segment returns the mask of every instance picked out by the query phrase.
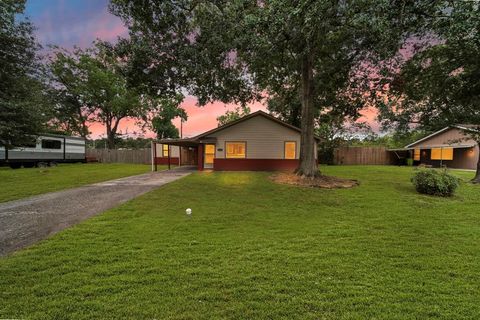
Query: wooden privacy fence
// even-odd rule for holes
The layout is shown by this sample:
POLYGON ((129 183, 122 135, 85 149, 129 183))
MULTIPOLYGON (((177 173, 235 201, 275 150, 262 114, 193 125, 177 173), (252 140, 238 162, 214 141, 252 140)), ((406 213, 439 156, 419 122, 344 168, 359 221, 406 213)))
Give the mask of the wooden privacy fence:
POLYGON ((144 164, 151 164, 151 149, 120 150, 98 149, 87 149, 86 154, 87 158, 95 159, 103 163, 121 163, 144 164))
POLYGON ((334 164, 355 165, 387 165, 394 164, 395 160, 394 155, 390 152, 384 147, 339 147, 334 150, 334 164))

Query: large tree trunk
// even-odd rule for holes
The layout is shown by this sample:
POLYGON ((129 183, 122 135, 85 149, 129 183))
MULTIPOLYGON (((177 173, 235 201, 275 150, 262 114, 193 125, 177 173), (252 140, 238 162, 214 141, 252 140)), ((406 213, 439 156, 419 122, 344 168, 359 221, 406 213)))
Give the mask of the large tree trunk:
POLYGON ((123 117, 119 117, 115 119, 117 120, 110 119, 110 120, 106 122, 107 134, 107 143, 108 149, 115 149, 115 138, 116 138, 119 125, 120 121, 124 118, 123 117))
POLYGON ((107 145, 108 149, 115 149, 115 139, 116 133, 115 126, 112 126, 112 119, 108 117, 105 123, 106 127, 106 135, 107 145))
POLYGON ((108 149, 115 149, 115 135, 116 135, 112 130, 111 128, 107 126, 107 145, 108 149))
POLYGON ((305 55, 302 60, 301 87, 301 100, 302 106, 301 129, 301 142, 300 149, 299 166, 295 171, 297 175, 312 178, 321 174, 320 173, 315 156, 315 146, 314 129, 315 119, 313 83, 313 60, 311 55, 305 55))
MULTIPOLYGON (((479 183, 480 185, 480 153, 479 155, 479 159, 478 157, 476 172, 475 176, 471 181, 474 183, 479 183)), ((480 144, 478 144, 479 148, 479 152, 480 150, 480 144)))

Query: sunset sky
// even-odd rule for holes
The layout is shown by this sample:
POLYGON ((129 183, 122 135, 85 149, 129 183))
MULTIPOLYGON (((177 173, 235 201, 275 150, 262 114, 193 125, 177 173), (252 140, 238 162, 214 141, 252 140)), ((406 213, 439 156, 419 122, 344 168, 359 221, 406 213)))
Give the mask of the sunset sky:
MULTIPOLYGON (((120 19, 108 12, 108 0, 27 0, 26 14, 37 28, 36 33, 39 42, 45 47, 49 45, 58 45, 69 49, 76 45, 82 47, 88 47, 97 38, 114 42, 118 36, 127 36, 128 32, 120 19)), ((192 136, 217 126, 216 118, 228 109, 233 109, 235 105, 226 105, 219 102, 200 108, 196 106, 196 99, 192 97, 187 97, 182 105, 188 113, 188 120, 183 126, 184 137, 192 136)), ((128 132, 131 136, 140 131, 132 121, 124 120, 121 126, 122 133, 128 132)), ((93 139, 101 136, 106 131, 101 124, 92 124, 91 129, 93 139)), ((260 103, 250 105, 252 112, 259 110, 265 110, 265 106, 260 103)), ((366 113, 369 120, 373 124, 374 113, 370 111, 366 113)), ((150 138, 153 134, 148 131, 145 135, 150 138)), ((178 126, 180 121, 173 121, 178 126)))

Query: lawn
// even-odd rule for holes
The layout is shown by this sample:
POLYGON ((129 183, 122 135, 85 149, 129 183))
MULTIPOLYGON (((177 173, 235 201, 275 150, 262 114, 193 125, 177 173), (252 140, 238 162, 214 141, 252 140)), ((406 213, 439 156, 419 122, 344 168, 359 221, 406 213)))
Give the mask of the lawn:
MULTIPOLYGON (((172 183, 60 233, 45 241, 0 260, 0 318, 73 319, 366 319, 480 319, 480 187, 463 183, 456 197, 448 199, 417 195, 409 181, 412 171, 409 167, 324 167, 326 174, 361 180, 358 188, 339 190, 319 190, 272 184, 267 173, 197 173, 172 183), (184 213, 188 206, 194 211, 189 219, 184 213)), ((474 173, 455 172, 465 180, 474 173)))
POLYGON ((84 185, 148 172, 150 169, 150 165, 122 164, 63 164, 56 167, 45 168, 13 169, 2 167, 0 169, 0 202, 18 199, 40 194, 84 185))

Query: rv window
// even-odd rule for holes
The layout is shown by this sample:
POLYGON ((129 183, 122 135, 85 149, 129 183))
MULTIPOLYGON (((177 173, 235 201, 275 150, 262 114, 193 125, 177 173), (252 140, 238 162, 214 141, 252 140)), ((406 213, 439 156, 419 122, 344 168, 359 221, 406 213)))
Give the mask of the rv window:
POLYGON ((42 140, 42 148, 45 149, 61 149, 61 141, 57 140, 42 140))
POLYGON ((23 148, 36 148, 36 142, 37 142, 36 138, 34 138, 32 139, 27 141, 21 142, 23 143, 19 143, 14 147, 23 148))

